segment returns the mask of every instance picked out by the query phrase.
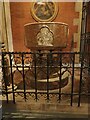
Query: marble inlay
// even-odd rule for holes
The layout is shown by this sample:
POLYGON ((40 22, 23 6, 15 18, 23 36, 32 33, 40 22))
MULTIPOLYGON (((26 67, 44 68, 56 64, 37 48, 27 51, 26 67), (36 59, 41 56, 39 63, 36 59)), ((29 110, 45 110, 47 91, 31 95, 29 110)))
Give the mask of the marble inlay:
POLYGON ((37 39, 38 45, 47 46, 53 46, 53 41, 54 37, 53 39, 53 34, 50 29, 46 26, 43 26, 40 30, 38 34, 37 35, 37 39))

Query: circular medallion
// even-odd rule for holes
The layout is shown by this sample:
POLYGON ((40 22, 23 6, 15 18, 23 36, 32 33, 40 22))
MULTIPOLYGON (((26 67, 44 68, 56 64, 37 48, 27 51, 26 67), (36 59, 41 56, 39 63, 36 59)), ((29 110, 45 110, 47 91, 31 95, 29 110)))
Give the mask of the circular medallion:
POLYGON ((31 13, 33 17, 36 21, 46 22, 54 20, 58 12, 58 7, 57 3, 53 2, 39 2, 41 1, 37 2, 39 1, 32 3, 31 12, 31 13))

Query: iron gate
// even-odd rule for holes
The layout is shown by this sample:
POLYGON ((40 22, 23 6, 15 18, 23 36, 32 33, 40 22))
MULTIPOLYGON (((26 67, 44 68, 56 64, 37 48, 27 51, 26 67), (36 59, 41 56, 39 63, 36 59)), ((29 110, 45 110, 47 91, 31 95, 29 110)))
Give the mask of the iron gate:
POLYGON ((2 83, 2 94, 7 96, 6 97, 7 103, 9 102, 9 94, 12 94, 13 98, 13 103, 17 102, 16 101, 16 96, 22 94, 22 97, 26 100, 24 101, 28 100, 28 96, 33 96, 36 101, 37 101, 40 99, 39 95, 45 95, 45 99, 46 99, 48 103, 54 94, 57 98, 57 102, 59 102, 63 99, 61 99, 62 95, 70 96, 70 105, 72 106, 74 102, 73 100, 76 95, 78 96, 77 105, 80 106, 81 100, 81 96, 86 95, 84 96, 88 96, 88 90, 87 86, 88 82, 86 77, 85 81, 83 78, 85 78, 85 75, 83 71, 87 71, 87 75, 86 76, 88 75, 88 71, 89 67, 88 65, 84 64, 84 57, 86 53, 74 52, 59 52, 51 51, 45 52, 41 51, 37 51, 35 52, 2 52, 2 70, 3 76, 2 83), (65 91, 64 88, 68 85, 69 82, 70 88, 69 92, 65 91), (21 78, 15 79, 15 75, 16 75, 19 74, 21 78), (8 84, 10 83, 11 85, 11 90, 8 89, 8 84), (75 83, 77 79, 76 77, 77 75, 75 74, 78 74, 78 83, 75 83), (14 89, 14 85, 17 84, 17 89, 14 89), (79 54, 81 57, 80 61, 79 59, 79 54), (20 79, 21 80, 19 84, 16 83, 19 82, 20 79), (77 86, 77 90, 75 92, 75 90, 77 86), (56 92, 53 92, 53 90, 56 90, 56 92))

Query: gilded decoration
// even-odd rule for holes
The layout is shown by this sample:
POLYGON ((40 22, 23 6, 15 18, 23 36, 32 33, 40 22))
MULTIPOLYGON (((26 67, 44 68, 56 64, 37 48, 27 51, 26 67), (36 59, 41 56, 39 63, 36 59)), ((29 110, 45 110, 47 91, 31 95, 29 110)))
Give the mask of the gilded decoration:
POLYGON ((38 45, 47 46, 53 46, 53 38, 54 40, 53 34, 48 27, 49 26, 43 26, 40 30, 38 34, 37 35, 37 39, 38 45))
POLYGON ((33 3, 32 2, 31 13, 33 17, 36 21, 43 21, 41 22, 46 21, 46 22, 54 20, 58 12, 58 7, 57 3, 51 1, 47 2, 37 1, 33 3))

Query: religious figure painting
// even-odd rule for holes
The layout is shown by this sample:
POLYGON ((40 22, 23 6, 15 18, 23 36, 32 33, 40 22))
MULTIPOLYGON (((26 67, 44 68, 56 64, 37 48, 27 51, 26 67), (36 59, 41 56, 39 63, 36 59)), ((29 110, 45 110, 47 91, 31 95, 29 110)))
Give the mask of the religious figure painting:
POLYGON ((56 16, 58 11, 58 7, 56 3, 51 1, 45 2, 44 2, 41 0, 42 1, 37 1, 32 4, 31 12, 33 17, 36 21, 53 21, 51 20, 55 19, 56 16))

